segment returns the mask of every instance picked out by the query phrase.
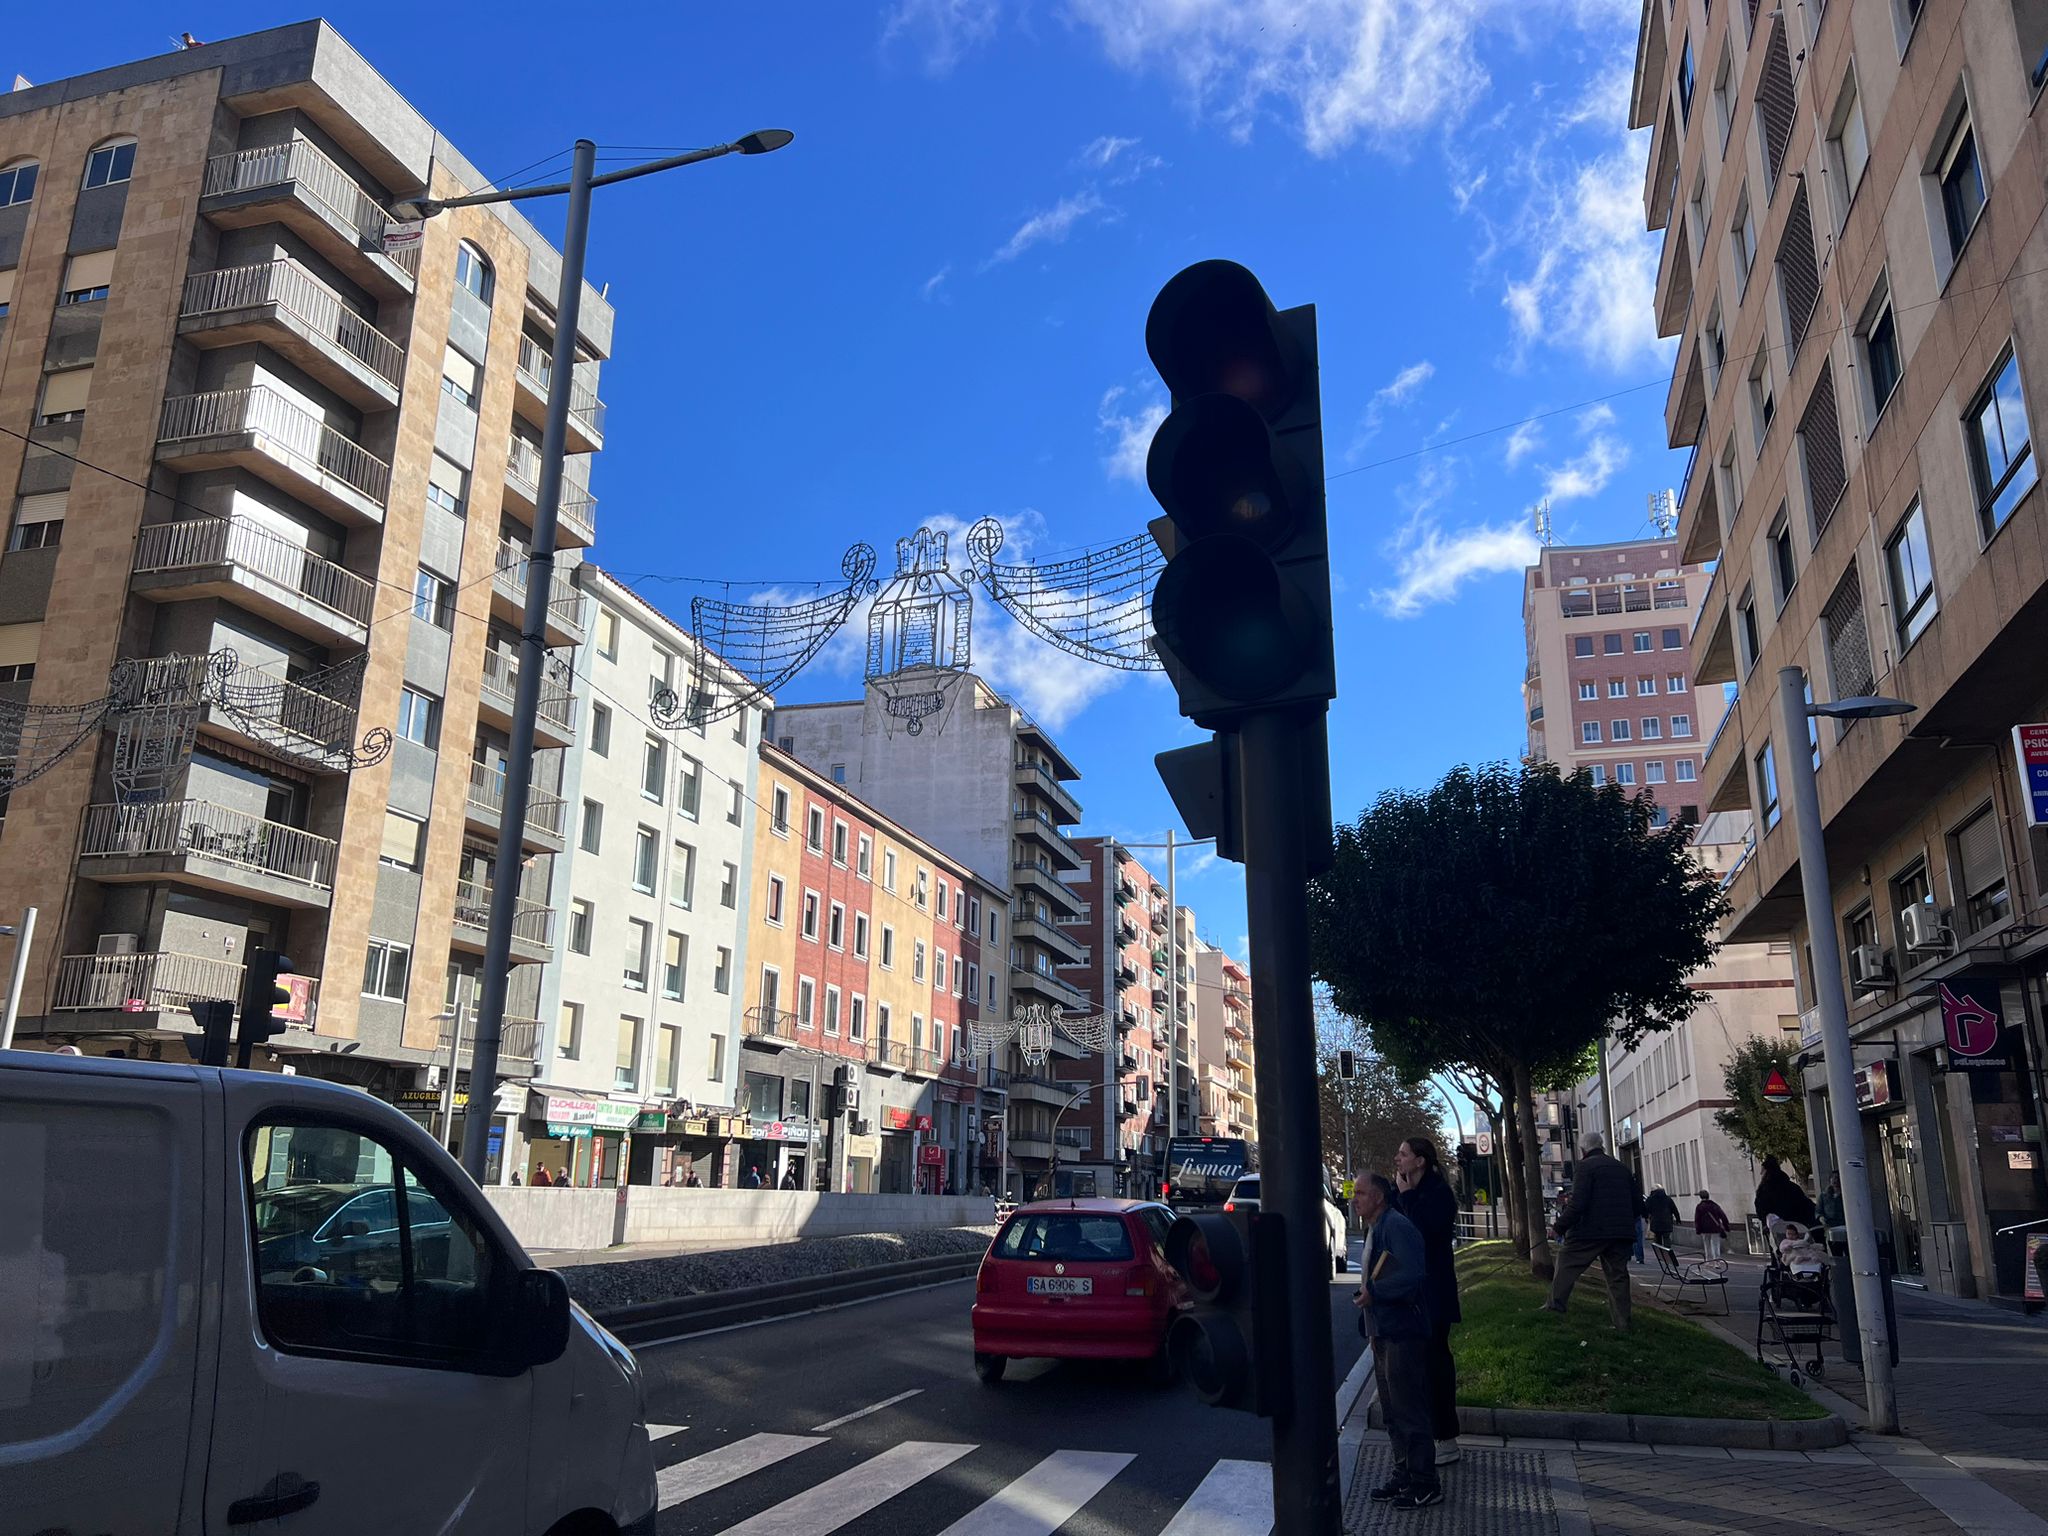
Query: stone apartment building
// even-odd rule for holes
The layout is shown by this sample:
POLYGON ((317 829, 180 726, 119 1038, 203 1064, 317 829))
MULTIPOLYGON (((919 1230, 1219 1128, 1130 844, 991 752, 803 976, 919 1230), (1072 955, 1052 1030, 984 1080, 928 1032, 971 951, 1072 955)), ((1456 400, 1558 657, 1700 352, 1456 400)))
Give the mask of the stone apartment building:
POLYGON ((1207 1133, 1242 1137, 1255 1143, 1258 1139, 1250 977, 1245 967, 1223 950, 1197 940, 1190 953, 1198 1078, 1202 1100, 1202 1125, 1207 1133))
MULTIPOLYGON (((26 730, 0 836, 0 907, 42 913, 22 1001, 21 1044, 158 1056, 191 1034, 188 1001, 238 995, 246 946, 273 945, 296 961, 292 1023, 275 1057, 419 1109, 448 1011, 465 999, 483 942, 543 411, 552 387, 574 391, 561 528, 568 561, 595 537, 589 466, 604 437, 596 371, 611 346, 612 308, 586 291, 574 379, 548 378, 559 255, 509 207, 451 210, 427 221, 418 245, 385 254, 385 225, 400 199, 480 189, 474 166, 327 24, 310 21, 0 94, 0 477, 8 530, 0 565, 0 688, 37 711, 105 699, 114 680, 152 702, 49 766, 26 730), (375 731, 395 737, 381 761, 353 750, 375 731)), ((560 758, 580 730, 568 659, 582 638, 573 596, 547 618, 556 657, 543 693, 506 1044, 509 1071, 530 1071, 549 996, 553 887, 566 832, 560 758)), ((517 1085, 498 1103, 504 1135, 517 1137, 517 1085)))
POLYGON ((1731 941, 1791 944, 1802 1010, 1814 999, 1795 832, 1779 789, 1788 753, 1814 754, 1850 1008, 1858 1103, 1828 1104, 1814 1027, 1802 1015, 1807 1101, 1819 1178, 1832 1166, 1828 1115, 1862 1115, 1874 1201, 1900 1270, 1944 1292, 2010 1296, 2020 1288, 2026 1226, 2043 1221, 2044 1001, 2048 1001, 2048 836, 2030 817, 2012 732, 2048 717, 2048 522, 2031 427, 2048 395, 2048 321, 2034 297, 2048 254, 2042 115, 2048 12, 2013 0, 1839 0, 1826 7, 1652 2, 1643 12, 1628 123, 1651 131, 1644 214, 1664 242, 1654 301, 1659 332, 1679 338, 1666 416, 1669 441, 1694 453, 1679 507, 1681 558, 1718 564, 1690 643, 1695 683, 1740 690, 1700 764, 1703 807, 1751 814, 1756 844, 1728 877, 1731 941), (1779 670, 1791 666, 1818 700, 1887 694, 1916 706, 1903 718, 1814 720, 1788 738, 1780 719, 1779 670), (1952 1050, 1943 1025, 1944 996, 1992 1028, 1952 1050))

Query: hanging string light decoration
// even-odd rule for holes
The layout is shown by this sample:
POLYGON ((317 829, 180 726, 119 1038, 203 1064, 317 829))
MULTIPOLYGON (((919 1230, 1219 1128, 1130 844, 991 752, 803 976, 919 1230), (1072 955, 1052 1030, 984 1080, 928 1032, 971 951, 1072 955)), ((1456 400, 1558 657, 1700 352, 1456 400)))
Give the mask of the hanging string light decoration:
POLYGON ((121 660, 110 672, 107 694, 82 704, 34 704, 0 701, 0 793, 8 793, 40 778, 137 703, 145 690, 139 662, 121 660))
POLYGON ((1149 597, 1166 560, 1149 531, 1117 543, 1083 550, 1069 558, 1041 565, 1000 562, 997 558, 1006 539, 1000 521, 989 516, 974 524, 967 536, 971 576, 1027 630, 1071 654, 1121 670, 1162 671, 1151 643, 1149 597))
POLYGON ((746 604, 700 596, 691 603, 693 639, 687 700, 666 685, 656 690, 650 709, 654 723, 664 728, 705 725, 763 701, 787 683, 843 626, 861 600, 877 591, 875 549, 863 542, 850 548, 842 559, 843 588, 795 604, 746 604))
POLYGON ((336 770, 369 767, 383 760, 392 751, 394 736, 390 728, 378 726, 356 737, 358 702, 369 655, 362 653, 341 663, 288 680, 241 663, 232 648, 211 655, 211 702, 253 739, 303 755, 314 756, 336 770))
POLYGON ((1113 1018, 1107 1014, 1068 1018, 1062 1005, 1030 1004, 1017 1008, 1009 1021, 973 1020, 967 1024, 970 1052, 977 1062, 990 1062, 997 1051, 1014 1040, 1024 1061, 1034 1067, 1042 1065, 1049 1055, 1054 1032, 1063 1035, 1085 1051, 1098 1052, 1106 1049, 1113 1032, 1113 1018))
POLYGON ((870 607, 865 678, 882 696, 888 717, 905 721, 908 735, 922 734, 924 720, 944 708, 947 691, 971 666, 972 592, 949 568, 947 533, 921 527, 912 537, 896 541, 896 574, 882 587, 870 607))

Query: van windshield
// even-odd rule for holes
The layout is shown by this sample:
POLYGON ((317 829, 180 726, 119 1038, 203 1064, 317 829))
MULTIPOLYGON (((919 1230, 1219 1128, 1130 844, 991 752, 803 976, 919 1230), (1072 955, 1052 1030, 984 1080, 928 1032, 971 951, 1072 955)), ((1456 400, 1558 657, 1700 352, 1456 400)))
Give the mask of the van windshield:
POLYGON ((1080 1262, 1110 1262, 1131 1260, 1132 1250, 1127 1229, 1121 1217, 1111 1214, 1040 1212, 1015 1215, 996 1242, 997 1255, 1006 1259, 1080 1262))

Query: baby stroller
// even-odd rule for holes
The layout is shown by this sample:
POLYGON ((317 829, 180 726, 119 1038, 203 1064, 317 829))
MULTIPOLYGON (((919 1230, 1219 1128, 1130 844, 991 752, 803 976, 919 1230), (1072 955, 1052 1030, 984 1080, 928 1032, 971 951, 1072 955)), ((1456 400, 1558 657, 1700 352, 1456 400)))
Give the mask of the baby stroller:
POLYGON ((1803 1225, 1773 1217, 1768 1226, 1768 1265, 1760 1288, 1756 1359, 1770 1366, 1784 1365, 1793 1386, 1801 1383, 1801 1360, 1807 1374, 1818 1380, 1825 1374, 1820 1345, 1835 1338, 1837 1321, 1823 1248, 1803 1225))

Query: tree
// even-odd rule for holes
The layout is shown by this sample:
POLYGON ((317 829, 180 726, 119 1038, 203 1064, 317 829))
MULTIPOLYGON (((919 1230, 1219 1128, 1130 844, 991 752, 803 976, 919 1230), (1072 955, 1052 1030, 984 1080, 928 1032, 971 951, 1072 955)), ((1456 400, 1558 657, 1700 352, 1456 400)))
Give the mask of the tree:
POLYGON ((1356 1022, 1325 1010, 1319 1022, 1319 1095, 1323 1160, 1326 1166, 1346 1171, 1391 1173, 1393 1153, 1401 1140, 1418 1135, 1431 1137, 1447 1162, 1452 1154, 1444 1139, 1445 1102, 1432 1086, 1406 1077, 1389 1061, 1372 1050, 1367 1031, 1356 1022), (1339 1052, 1352 1049, 1356 1060, 1356 1077, 1346 1081, 1339 1073, 1339 1052), (1345 1160, 1348 1118, 1350 1163, 1345 1160))
POLYGON ((1811 1174, 1811 1155, 1805 1118, 1802 1075, 1791 1048, 1782 1041, 1756 1037, 1743 1042, 1723 1068, 1726 1094, 1734 1106, 1715 1111, 1715 1123, 1755 1161, 1770 1156, 1793 1165, 1802 1180, 1811 1174), (1764 1082, 1774 1068, 1782 1074, 1791 1091, 1791 1098, 1783 1104, 1772 1104, 1763 1095, 1764 1082))
POLYGON ((1604 1031, 1629 1046, 1686 1018, 1698 1003, 1687 978, 1711 958, 1725 902, 1716 881, 1690 853, 1687 826, 1652 827, 1650 801, 1541 764, 1460 766, 1429 791, 1388 791, 1353 823, 1336 827, 1335 864, 1310 887, 1312 961, 1339 1011, 1368 1021, 1375 1049, 1411 1080, 1459 1065, 1498 1085, 1513 1131, 1508 1161, 1524 1213, 1532 1268, 1549 1271, 1533 1099, 1535 1086, 1565 1072, 1604 1031))

